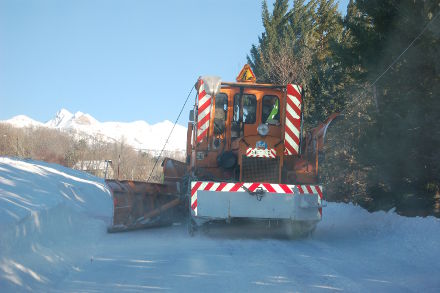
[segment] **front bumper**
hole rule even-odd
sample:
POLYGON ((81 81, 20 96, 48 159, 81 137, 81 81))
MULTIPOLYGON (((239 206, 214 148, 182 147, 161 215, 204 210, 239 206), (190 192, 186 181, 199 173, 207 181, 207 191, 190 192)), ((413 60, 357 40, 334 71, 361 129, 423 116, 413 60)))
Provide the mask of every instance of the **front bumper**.
POLYGON ((319 221, 322 217, 322 187, 315 185, 295 185, 264 183, 236 183, 214 182, 196 181, 191 183, 191 214, 193 218, 212 220, 239 218, 270 219, 301 221, 319 221))

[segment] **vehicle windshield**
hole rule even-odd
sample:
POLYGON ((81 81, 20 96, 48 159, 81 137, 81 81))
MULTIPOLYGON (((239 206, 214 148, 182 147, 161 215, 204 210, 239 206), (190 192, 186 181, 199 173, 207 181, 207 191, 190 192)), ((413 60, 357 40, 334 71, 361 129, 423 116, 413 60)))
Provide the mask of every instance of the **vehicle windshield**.
POLYGON ((248 94, 243 94, 241 104, 239 99, 240 95, 238 94, 237 93, 234 97, 234 106, 233 121, 236 122, 240 122, 240 114, 241 116, 242 114, 242 119, 241 121, 245 123, 246 124, 252 124, 256 122, 256 113, 257 103, 256 98, 254 95, 248 94), (242 113, 240 113, 240 109, 242 106, 242 113))
POLYGON ((277 96, 269 95, 267 95, 263 97, 262 102, 262 119, 263 123, 271 124, 273 125, 277 125, 281 122, 280 121, 279 100, 277 96))

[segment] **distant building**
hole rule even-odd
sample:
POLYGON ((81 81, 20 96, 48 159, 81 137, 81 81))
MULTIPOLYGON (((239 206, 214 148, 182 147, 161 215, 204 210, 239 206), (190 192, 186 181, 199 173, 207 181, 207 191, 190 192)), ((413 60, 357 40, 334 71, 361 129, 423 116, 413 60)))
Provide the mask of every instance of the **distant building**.
POLYGON ((106 162, 108 161, 90 160, 83 160, 85 161, 80 161, 76 163, 73 167, 73 169, 87 172, 98 177, 104 178, 105 176, 106 168, 107 168, 107 174, 106 178, 113 178, 114 176, 114 171, 112 167, 111 161, 108 163, 106 162), (108 164, 108 169, 107 167, 107 163, 108 164))

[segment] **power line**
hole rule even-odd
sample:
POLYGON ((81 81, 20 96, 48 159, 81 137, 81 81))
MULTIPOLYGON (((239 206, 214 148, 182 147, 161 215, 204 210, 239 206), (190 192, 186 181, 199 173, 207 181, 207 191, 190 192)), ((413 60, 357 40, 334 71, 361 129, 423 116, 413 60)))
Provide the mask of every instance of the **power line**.
MULTIPOLYGON (((401 53, 387 68, 384 72, 383 72, 376 78, 374 82, 367 86, 371 87, 375 85, 389 70, 393 66, 397 63, 397 62, 406 52, 414 43, 415 41, 421 37, 428 27, 440 14, 440 9, 435 16, 428 22, 422 30, 410 43, 401 53)), ((362 94, 360 94, 348 104, 347 104, 345 108, 341 113, 345 112, 351 104, 355 103, 356 102, 361 98, 362 94)))
MULTIPOLYGON (((370 87, 375 85, 389 70, 392 66, 396 64, 397 62, 406 52, 414 43, 414 42, 421 37, 431 23, 440 15, 440 10, 425 26, 422 30, 410 43, 392 63, 388 66, 386 70, 377 77, 374 82, 369 85, 370 87)), ((166 141, 159 155, 156 160, 154 165, 147 180, 149 182, 158 162, 160 159, 165 148, 180 117, 194 88, 192 87, 179 113, 172 128, 166 141)), ((348 109, 348 106, 357 101, 361 96, 360 94, 358 97, 349 103, 346 107, 341 113, 342 113, 348 109)))
POLYGON ((434 18, 431 19, 425 26, 422 31, 418 34, 416 38, 413 39, 413 40, 399 56, 394 60, 382 74, 378 77, 376 79, 371 85, 372 86, 376 84, 378 80, 380 80, 384 74, 386 74, 391 67, 399 60, 401 56, 403 56, 406 52, 414 43, 425 31, 431 23, 432 22, 440 15, 440 9, 439 11, 434 18))
POLYGON ((169 134, 168 137, 165 142, 162 149, 157 158, 153 167, 147 180, 148 183, 157 165, 158 161, 159 161, 166 146, 169 140, 178 121, 183 111, 194 88, 194 86, 192 86, 190 91, 179 113, 169 134))

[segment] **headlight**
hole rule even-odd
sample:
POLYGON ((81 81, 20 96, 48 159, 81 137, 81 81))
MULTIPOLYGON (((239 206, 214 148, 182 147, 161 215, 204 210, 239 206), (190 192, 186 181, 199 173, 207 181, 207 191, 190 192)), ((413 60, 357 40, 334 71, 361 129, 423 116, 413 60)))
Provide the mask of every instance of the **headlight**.
POLYGON ((269 130, 269 128, 267 124, 260 124, 257 128, 258 133, 262 136, 266 136, 268 134, 269 130))

